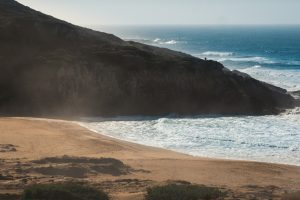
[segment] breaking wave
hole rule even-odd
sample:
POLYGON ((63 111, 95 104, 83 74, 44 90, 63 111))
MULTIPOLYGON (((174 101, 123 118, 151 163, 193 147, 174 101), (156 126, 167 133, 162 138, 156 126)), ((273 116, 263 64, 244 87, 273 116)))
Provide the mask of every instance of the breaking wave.
POLYGON ((133 41, 147 44, 156 45, 173 45, 179 43, 179 41, 175 40, 166 40, 158 38, 152 39, 154 40, 150 39, 139 39, 133 38, 129 38, 125 40, 128 41, 133 41))
POLYGON ((190 118, 175 118, 127 117, 123 117, 106 119, 104 118, 85 121, 79 123, 83 126, 97 132, 106 134, 112 137, 151 146, 159 147, 173 150, 197 156, 227 159, 233 159, 257 161, 291 164, 300 166, 300 149, 299 145, 300 141, 300 119, 299 110, 287 112, 278 116, 241 116, 237 117, 213 116, 201 116, 190 118))
POLYGON ((169 45, 176 44, 179 42, 175 40, 163 40, 159 38, 157 38, 155 39, 151 42, 162 45, 166 44, 169 45))
MULTIPOLYGON (((193 118, 159 118, 147 117, 96 119, 85 121, 80 124, 92 130, 103 133, 113 137, 143 144, 175 150, 197 156, 234 159, 250 160, 300 165, 300 107, 276 116, 241 116, 237 117, 211 116, 200 116, 193 118)), ((245 31, 238 29, 233 29, 226 33, 227 29, 219 28, 211 30, 202 27, 198 28, 158 28, 152 27, 148 28, 133 29, 127 34, 123 34, 125 30, 119 31, 127 38, 138 38, 132 40, 151 45, 160 46, 188 53, 200 58, 219 61, 226 67, 232 70, 237 70, 246 73, 259 80, 267 82, 291 91, 300 90, 300 77, 299 40, 300 28, 268 29, 255 27, 245 31), (280 34, 280 42, 274 42, 280 34), (249 34, 254 35, 249 42, 249 34)))
POLYGON ((254 65, 254 66, 243 68, 237 69, 240 71, 246 73, 255 78, 259 80, 267 82, 277 86, 280 87, 287 89, 289 91, 295 91, 300 90, 300 74, 299 70, 295 69, 284 69, 286 70, 267 68, 269 67, 264 67, 260 65, 254 65))
POLYGON ((217 60, 221 62, 227 61, 244 62, 254 62, 264 64, 273 64, 276 62, 274 61, 273 61, 267 58, 263 57, 256 56, 254 57, 238 57, 222 58, 217 60))
POLYGON ((203 53, 200 55, 207 56, 216 56, 223 57, 228 56, 232 56, 235 54, 232 52, 222 52, 212 51, 208 51, 203 53))

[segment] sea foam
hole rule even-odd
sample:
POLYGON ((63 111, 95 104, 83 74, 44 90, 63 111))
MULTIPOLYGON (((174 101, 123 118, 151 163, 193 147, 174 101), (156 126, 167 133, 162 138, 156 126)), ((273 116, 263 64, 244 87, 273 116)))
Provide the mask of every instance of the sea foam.
POLYGON ((278 116, 241 116, 237 117, 233 116, 201 116, 190 118, 178 118, 124 117, 105 119, 90 119, 80 124, 99 133, 104 133, 112 137, 151 146, 160 147, 197 156, 216 158, 247 160, 300 165, 300 116, 298 110, 293 110, 278 116))
POLYGON ((256 62, 262 64, 271 64, 275 63, 275 62, 267 58, 263 57, 256 56, 254 57, 238 57, 222 58, 216 60, 220 62, 228 61, 245 62, 256 62))
POLYGON ((232 52, 220 52, 212 51, 209 51, 202 53, 199 55, 208 56, 216 56, 223 57, 228 56, 232 56, 235 54, 232 52))
POLYGON ((167 44, 165 45, 170 45, 178 43, 178 41, 174 40, 163 40, 159 38, 157 38, 151 41, 156 44, 162 45, 167 44))
MULTIPOLYGON (((121 117, 108 119, 104 118, 91 119, 81 124, 91 129, 118 138, 147 145, 162 147, 197 156, 260 161, 300 165, 300 108, 289 110, 283 114, 275 116, 201 116, 190 118, 183 118, 121 117)), ((238 70, 249 74, 256 79, 267 82, 291 91, 300 90, 300 62, 299 58, 300 46, 300 27, 259 27, 252 26, 243 28, 237 27, 229 29, 225 27, 216 27, 212 29, 208 27, 146 27, 123 29, 119 32, 123 38, 138 38, 133 40, 152 45, 169 48, 179 51, 188 53, 200 58, 205 58, 218 61, 231 70, 238 70)))
POLYGON ((259 80, 267 82, 277 86, 280 87, 287 89, 289 91, 296 91, 300 90, 300 72, 299 70, 289 69, 282 70, 278 69, 274 69, 265 67, 258 65, 254 66, 242 69, 242 68, 238 70, 245 73, 246 73, 259 80))

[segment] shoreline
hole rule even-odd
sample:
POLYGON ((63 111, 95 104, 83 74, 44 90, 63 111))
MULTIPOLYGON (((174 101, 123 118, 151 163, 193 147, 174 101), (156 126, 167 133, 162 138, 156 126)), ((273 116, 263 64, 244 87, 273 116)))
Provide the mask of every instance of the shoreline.
MULTIPOLYGON (((119 159, 132 169, 130 173, 121 175, 97 174, 89 174, 77 180, 84 180, 101 187, 106 187, 115 199, 124 199, 141 200, 147 187, 164 184, 170 181, 185 181, 196 184, 202 184, 219 187, 230 191, 231 195, 239 196, 243 199, 247 199, 254 195, 260 195, 261 198, 265 198, 265 194, 272 195, 271 198, 279 197, 286 193, 300 191, 300 166, 256 162, 196 157, 164 149, 142 145, 117 139, 101 134, 93 132, 79 125, 74 121, 28 118, 0 118, 0 147, 4 144, 10 144, 16 147, 14 151, 0 153, 2 169, 0 169, 0 174, 15 177, 11 180, 0 180, 0 193, 19 192, 29 184, 53 182, 74 179, 74 177, 39 174, 35 171, 26 173, 26 183, 22 182, 21 175, 15 172, 15 166, 25 170, 40 169, 50 166, 40 165, 36 166, 32 161, 50 157, 60 157, 65 156, 91 158, 108 158, 119 159)), ((52 168, 66 167, 67 164, 50 164, 52 168)), ((86 164, 75 164, 79 167, 86 169, 86 164)))
POLYGON ((255 163, 276 165, 280 165, 294 167, 300 167, 300 163, 299 165, 286 163, 266 162, 254 160, 237 159, 212 157, 193 155, 187 153, 174 150, 161 147, 158 147, 150 145, 143 144, 124 139, 118 138, 93 129, 88 127, 81 123, 86 123, 81 121, 73 120, 58 119, 44 118, 24 117, 9 117, 7 118, 18 119, 22 119, 36 121, 42 121, 57 122, 68 123, 72 123, 90 131, 103 137, 107 137, 117 141, 117 142, 121 142, 130 143, 133 145, 138 145, 143 146, 149 148, 153 148, 164 151, 169 151, 174 153, 197 159, 203 159, 221 161, 236 162, 255 163))
POLYGON ((102 132, 102 133, 98 131, 88 127, 82 124, 86 122, 72 121, 73 122, 84 128, 97 134, 117 140, 123 141, 144 146, 156 148, 169 151, 173 151, 175 153, 183 154, 189 156, 194 157, 192 158, 208 159, 224 161, 229 161, 233 162, 237 161, 240 162, 244 162, 268 164, 283 165, 287 166, 291 166, 300 167, 300 164, 281 163, 273 162, 266 162, 255 160, 249 160, 234 158, 228 158, 210 157, 194 155, 188 153, 177 151, 172 149, 168 149, 163 147, 158 147, 150 145, 144 144, 138 142, 134 142, 129 140, 123 139, 106 134, 102 132))
MULTIPOLYGON (((220 130, 221 138, 223 139, 228 137, 230 140, 234 140, 237 136, 242 138, 241 141, 246 141, 246 144, 252 144, 260 147, 246 147, 235 141, 228 151, 222 147, 214 149, 206 150, 206 148, 200 147, 195 151, 192 147, 196 147, 194 143, 184 148, 175 148, 180 144, 185 144, 183 143, 169 142, 160 142, 156 138, 160 138, 157 131, 147 131, 149 127, 148 123, 143 123, 143 121, 154 120, 155 124, 159 122, 158 118, 153 118, 145 117, 146 118, 137 117, 132 118, 120 117, 116 118, 112 118, 104 119, 106 118, 83 119, 76 122, 81 126, 89 130, 112 138, 135 143, 142 145, 148 146, 170 150, 175 152, 189 155, 195 157, 233 161, 257 162, 275 164, 295 166, 300 166, 299 160, 297 154, 297 147, 296 142, 289 144, 289 137, 287 143, 283 146, 284 138, 282 143, 275 142, 282 138, 281 131, 277 138, 278 140, 272 139, 268 141, 254 142, 247 143, 249 138, 255 137, 258 131, 264 132, 265 137, 269 134, 273 134, 275 130, 264 130, 265 127, 257 128, 252 131, 256 132, 253 134, 247 130, 243 130, 233 131, 231 137, 230 135, 226 136, 222 135, 222 130, 220 130), (119 125, 118 121, 123 121, 127 122, 128 118, 130 122, 133 119, 137 119, 138 123, 130 123, 123 126, 121 122, 119 128, 110 128, 110 126, 117 127, 119 125), (274 145, 272 149, 267 150, 267 153, 260 154, 258 151, 264 149, 259 146, 274 145), (233 150, 237 150, 239 153, 234 154, 233 150), (129 128, 136 124, 137 128, 129 128), (226 153, 219 152, 223 149, 226 153), (134 131, 138 131, 136 135, 134 135, 134 131), (154 137, 152 141, 149 135, 154 137), (293 146, 296 150, 290 150, 293 146), (103 120, 104 125, 100 125, 103 120), (145 140, 141 140, 140 138, 145 138, 145 140), (280 149, 284 149, 284 151, 280 151, 280 149), (246 131, 243 136, 243 131, 246 131), (108 128, 105 127, 107 123, 108 128), (142 132, 141 126, 144 130, 142 132), (271 142, 269 143, 263 143, 265 142, 271 142)), ((190 142, 183 137, 187 137, 193 140, 192 136, 188 137, 187 133, 191 133, 183 130, 179 133, 173 131, 172 134, 167 134, 165 141, 168 141, 168 137, 177 136, 184 139, 184 142, 190 142)), ((291 117, 296 117, 300 115, 293 115, 293 111, 298 111, 298 107, 291 110, 287 110, 281 115, 276 118, 280 124, 285 116, 291 115, 291 117)), ((286 127, 282 127, 283 134, 287 135, 287 131, 286 127)), ((263 116, 269 121, 275 116, 263 116)), ((211 136, 203 134, 204 139, 211 136)), ((174 123, 172 118, 165 118, 169 120, 174 123)), ((200 137, 202 136, 191 134, 195 137, 200 137)), ((201 145, 202 141, 197 140, 201 145)), ((297 139, 296 135, 293 139, 297 139)), ((261 137, 257 137, 258 141, 261 137)), ((291 121, 296 119, 291 118, 291 121)), ((209 149, 210 145, 206 146, 209 149)), ((293 129, 293 124, 291 126, 293 129)))

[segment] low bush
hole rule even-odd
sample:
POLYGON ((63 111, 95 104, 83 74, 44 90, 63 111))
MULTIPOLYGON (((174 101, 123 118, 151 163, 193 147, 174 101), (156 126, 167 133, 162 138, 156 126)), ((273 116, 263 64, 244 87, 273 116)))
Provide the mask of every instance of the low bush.
POLYGON ((77 183, 58 183, 54 184, 40 184, 32 186, 24 190, 22 197, 22 200, 109 200, 109 199, 108 195, 104 192, 83 184, 77 183))
POLYGON ((158 186, 151 188, 147 189, 146 200, 206 200, 219 199, 224 196, 224 193, 219 190, 218 188, 202 186, 198 185, 186 185, 168 184, 170 185, 162 186, 158 186))

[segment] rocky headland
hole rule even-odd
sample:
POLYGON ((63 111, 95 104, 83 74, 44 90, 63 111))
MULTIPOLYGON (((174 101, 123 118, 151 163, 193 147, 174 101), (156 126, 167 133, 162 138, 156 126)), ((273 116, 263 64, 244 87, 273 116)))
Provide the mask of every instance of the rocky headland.
POLYGON ((251 115, 276 114, 287 108, 293 108, 296 104, 294 98, 285 90, 260 81, 238 71, 230 71, 221 64, 211 60, 203 60, 183 53, 130 41, 125 41, 113 35, 95 31, 70 24, 26 7, 13 0, 0 0, 0 113, 4 115, 47 116, 99 116, 134 115, 166 115, 170 114, 187 115, 210 114, 242 114, 251 115))

